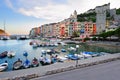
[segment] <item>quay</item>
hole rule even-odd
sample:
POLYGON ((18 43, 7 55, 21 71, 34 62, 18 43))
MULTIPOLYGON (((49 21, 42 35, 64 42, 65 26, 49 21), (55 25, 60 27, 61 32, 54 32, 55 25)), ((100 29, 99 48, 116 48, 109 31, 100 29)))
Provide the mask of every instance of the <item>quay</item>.
POLYGON ((91 58, 80 60, 78 60, 78 66, 76 66, 76 61, 68 61, 61 63, 57 63, 50 65, 46 66, 42 66, 34 68, 25 69, 13 71, 4 72, 0 72, 0 80, 21 80, 20 78, 24 78, 22 80, 31 79, 32 79, 43 76, 54 74, 61 72, 67 71, 75 69, 82 68, 90 66, 99 64, 108 62, 118 60, 120 60, 120 53, 115 53, 117 54, 111 54, 105 55, 98 57, 91 58))

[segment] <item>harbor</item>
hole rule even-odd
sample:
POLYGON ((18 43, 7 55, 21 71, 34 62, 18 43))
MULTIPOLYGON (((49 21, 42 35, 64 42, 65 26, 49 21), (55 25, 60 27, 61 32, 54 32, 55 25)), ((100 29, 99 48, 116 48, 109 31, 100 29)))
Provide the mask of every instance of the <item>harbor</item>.
MULTIPOLYGON (((57 63, 66 61, 67 60, 73 60, 73 61, 90 58, 93 57, 101 56, 113 53, 114 52, 109 52, 112 50, 102 48, 100 47, 92 46, 92 47, 82 43, 76 44, 77 43, 71 44, 66 44, 65 41, 57 40, 61 42, 56 43, 54 40, 55 43, 52 42, 54 41, 48 42, 49 41, 33 40, 10 40, 6 41, 0 41, 0 51, 1 55, 0 60, 0 64, 7 62, 8 63, 8 67, 4 71, 6 72, 15 70, 13 68, 15 62, 17 62, 19 58, 21 62, 21 64, 20 69, 31 68, 29 67, 33 68, 33 64, 32 63, 35 57, 38 61, 38 66, 43 66, 41 65, 49 64, 49 65, 57 62, 57 63), (31 45, 31 42, 35 43, 31 45), (43 62, 44 60, 49 62, 43 62), (41 41, 41 44, 37 44, 40 43, 41 41), (44 46, 43 44, 44 42, 44 46), (78 49, 77 47, 78 45, 78 49), (47 44, 48 43, 50 44, 47 44), (2 55, 3 54, 5 55, 2 55), (41 60, 43 61, 40 61, 41 60)), ((115 53, 119 52, 119 45, 116 46, 118 46, 117 48, 115 53)))
POLYGON ((74 61, 69 61, 62 63, 57 63, 47 66, 42 67, 42 66, 34 68, 32 68, 21 70, 14 71, 4 72, 0 73, 0 79, 3 80, 8 80, 10 79, 15 80, 19 79, 17 80, 23 79, 21 80, 28 79, 32 79, 43 76, 48 75, 55 74, 61 72, 72 70, 80 68, 82 68, 90 66, 99 64, 108 62, 116 60, 119 60, 120 58, 120 53, 116 53, 118 54, 112 54, 99 57, 89 58, 90 59, 79 60, 78 63, 78 67, 76 67, 76 62, 74 61))

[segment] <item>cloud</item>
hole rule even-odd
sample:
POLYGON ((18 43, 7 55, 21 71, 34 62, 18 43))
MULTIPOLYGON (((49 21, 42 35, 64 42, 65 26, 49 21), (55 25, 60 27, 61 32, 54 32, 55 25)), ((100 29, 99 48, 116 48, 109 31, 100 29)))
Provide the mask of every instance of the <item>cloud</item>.
POLYGON ((14 10, 14 8, 10 0, 5 0, 6 5, 10 8, 14 10))
POLYGON ((114 6, 117 7, 118 5, 116 6, 116 4, 120 4, 120 1, 116 0, 74 0, 76 1, 72 0, 60 0, 62 1, 58 0, 30 0, 32 1, 28 0, 5 0, 7 5, 8 5, 8 7, 16 11, 17 12, 27 16, 29 16, 41 19, 51 22, 57 22, 69 17, 70 14, 73 13, 74 10, 77 10, 78 13, 82 13, 92 8, 92 9, 96 7, 97 6, 99 6, 110 2, 112 3, 112 7, 114 6))

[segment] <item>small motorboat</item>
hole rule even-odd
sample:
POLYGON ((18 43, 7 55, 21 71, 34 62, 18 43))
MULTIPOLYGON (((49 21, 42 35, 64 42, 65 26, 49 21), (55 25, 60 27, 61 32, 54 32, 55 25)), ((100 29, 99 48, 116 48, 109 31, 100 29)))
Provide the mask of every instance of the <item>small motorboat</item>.
POLYGON ((69 51, 76 51, 76 48, 72 47, 68 48, 69 51))
POLYGON ((41 65, 44 65, 42 66, 47 65, 51 64, 51 60, 45 57, 46 58, 41 58, 40 61, 41 65))
POLYGON ((42 55, 45 55, 46 57, 46 52, 47 54, 46 50, 41 50, 42 55))
POLYGON ((8 56, 7 55, 8 51, 5 51, 0 54, 0 58, 4 58, 8 56))
POLYGON ((8 55, 6 56, 10 58, 15 56, 15 52, 14 51, 10 51, 6 54, 8 55))
POLYGON ((13 66, 13 70, 17 70, 22 68, 23 64, 22 66, 22 62, 19 58, 18 61, 14 62, 13 66))
POLYGON ((37 43, 33 43, 32 47, 35 48, 39 47, 38 46, 37 43))
POLYGON ((5 62, 5 63, 0 64, 0 72, 6 70, 8 66, 8 63, 5 62))
POLYGON ((80 54, 84 56, 84 58, 90 58, 93 57, 89 54, 85 54, 87 53, 83 52, 80 54))
POLYGON ((58 60, 59 58, 58 62, 62 62, 66 60, 67 60, 67 58, 62 56, 58 56, 58 60))
POLYGON ((67 58, 73 60, 78 60, 79 58, 80 57, 73 55, 75 54, 69 54, 68 53, 67 58))
POLYGON ((61 49, 61 52, 66 52, 66 50, 65 49, 61 49))
POLYGON ((66 46, 67 44, 63 42, 60 42, 60 43, 62 46, 66 46))
POLYGON ((32 61, 32 67, 36 67, 39 66, 39 62, 37 58, 34 58, 32 61))
POLYGON ((26 59, 23 64, 23 67, 26 68, 30 68, 31 64, 29 60, 27 59, 26 59))
POLYGON ((23 56, 27 57, 28 56, 28 52, 26 51, 24 51, 23 54, 23 56))

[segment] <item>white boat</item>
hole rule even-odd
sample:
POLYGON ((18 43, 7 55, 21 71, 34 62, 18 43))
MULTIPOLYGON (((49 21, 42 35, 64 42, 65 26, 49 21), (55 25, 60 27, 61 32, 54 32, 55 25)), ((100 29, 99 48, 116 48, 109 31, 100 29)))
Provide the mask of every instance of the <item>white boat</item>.
POLYGON ((0 72, 6 70, 8 66, 8 63, 4 63, 0 64, 0 72))
POLYGON ((7 57, 14 57, 16 52, 12 51, 8 51, 7 57))
POLYGON ((67 44, 63 42, 60 42, 60 43, 62 46, 66 46, 67 44))
POLYGON ((72 47, 71 47, 67 49, 71 51, 76 51, 76 48, 72 47))
POLYGON ((32 47, 35 48, 37 48, 39 46, 35 43, 33 43, 32 47))
POLYGON ((84 56, 84 55, 79 54, 75 54, 76 57, 77 55, 80 59, 85 57, 84 56))
POLYGON ((58 46, 58 44, 56 43, 53 44, 56 46, 58 46))
POLYGON ((58 56, 58 58, 60 61, 64 61, 68 59, 68 58, 62 56, 58 56))
POLYGON ((84 56, 84 58, 91 58, 93 57, 89 54, 86 54, 83 52, 80 54, 84 56))

